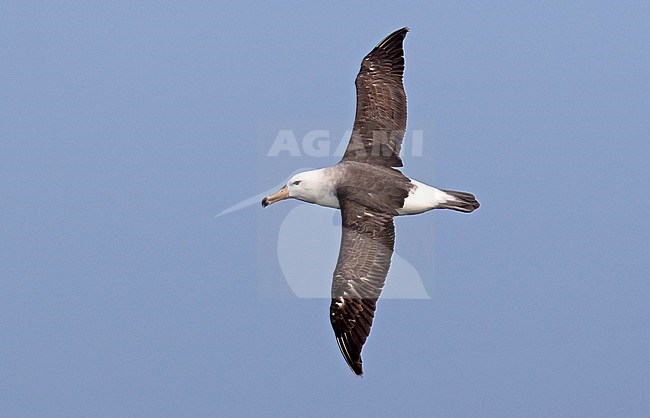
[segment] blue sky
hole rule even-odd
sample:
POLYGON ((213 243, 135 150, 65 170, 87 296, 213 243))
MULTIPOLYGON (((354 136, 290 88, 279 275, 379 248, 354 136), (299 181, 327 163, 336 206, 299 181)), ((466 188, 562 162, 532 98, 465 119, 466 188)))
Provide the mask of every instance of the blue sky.
MULTIPOLYGON (((3 103, 0 113, 0 338, 0 410, 8 416, 154 416, 231 415, 342 416, 646 416, 650 410, 649 196, 650 4, 643 2, 447 2, 435 4, 374 2, 314 4, 288 3, 5 1, 0 7, 0 79, 3 103), (280 267, 278 243, 282 224, 302 202, 283 202, 264 210, 257 204, 215 219, 222 210, 280 184, 295 170, 336 164, 337 156, 267 156, 280 130, 293 130, 300 146, 307 131, 328 130, 333 147, 353 122, 354 80, 361 58, 386 34, 407 25, 405 83, 409 106, 407 142, 415 130, 423 133, 422 155, 405 154, 405 174, 428 183, 475 193, 483 206, 471 215, 441 211, 397 220, 397 252, 417 272, 430 299, 380 300, 375 325, 364 351, 365 377, 355 379, 340 356, 328 321, 328 299, 295 297, 280 267)), ((295 265, 313 267, 309 281, 329 283, 336 256, 336 212, 315 208, 323 213, 312 221, 329 244, 312 257, 296 255, 295 265)), ((390 283, 400 284, 399 269, 389 276, 390 283)))

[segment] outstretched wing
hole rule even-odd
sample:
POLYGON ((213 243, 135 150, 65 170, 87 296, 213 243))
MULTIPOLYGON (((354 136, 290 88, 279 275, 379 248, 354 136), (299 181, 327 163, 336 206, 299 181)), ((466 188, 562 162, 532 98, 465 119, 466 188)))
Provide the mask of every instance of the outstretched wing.
POLYGON ((355 120, 351 137, 343 159, 396 167, 402 167, 402 162, 399 155, 406 126, 406 98, 403 85, 404 57, 403 44, 408 28, 402 28, 392 33, 379 43, 361 62, 361 67, 356 79, 357 106, 355 120))
POLYGON ((330 318, 339 348, 347 363, 356 375, 363 375, 361 352, 371 328, 377 301, 385 282, 393 251, 395 234, 392 214, 373 212, 366 207, 350 199, 340 198, 342 221, 342 236, 340 250, 332 285, 332 300, 330 308, 330 318))

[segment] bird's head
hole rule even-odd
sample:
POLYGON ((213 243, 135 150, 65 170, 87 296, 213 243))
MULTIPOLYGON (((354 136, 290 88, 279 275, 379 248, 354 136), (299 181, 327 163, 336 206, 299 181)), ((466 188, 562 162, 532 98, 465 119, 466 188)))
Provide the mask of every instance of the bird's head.
POLYGON ((322 192, 323 178, 323 169, 303 172, 293 175, 282 188, 275 193, 266 197, 262 201, 262 206, 266 207, 271 204, 289 198, 294 198, 309 202, 314 202, 322 192))

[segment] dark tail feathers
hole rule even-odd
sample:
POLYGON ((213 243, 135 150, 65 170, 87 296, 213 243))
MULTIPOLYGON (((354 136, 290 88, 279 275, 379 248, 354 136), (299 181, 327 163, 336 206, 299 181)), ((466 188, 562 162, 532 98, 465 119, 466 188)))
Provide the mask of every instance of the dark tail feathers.
POLYGON ((454 191, 448 190, 442 190, 454 198, 449 200, 440 206, 442 208, 454 210, 463 212, 468 213, 472 212, 477 209, 480 205, 473 194, 465 192, 454 191))

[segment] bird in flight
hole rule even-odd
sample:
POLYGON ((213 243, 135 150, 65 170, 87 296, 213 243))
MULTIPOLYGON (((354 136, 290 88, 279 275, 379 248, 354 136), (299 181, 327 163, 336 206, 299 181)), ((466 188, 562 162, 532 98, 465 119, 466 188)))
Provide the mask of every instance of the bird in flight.
POLYGON ((409 178, 396 168, 404 166, 399 155, 406 127, 406 97, 403 85, 404 57, 403 42, 408 31, 406 27, 397 30, 386 37, 363 59, 356 80, 356 115, 349 143, 341 161, 334 166, 299 173, 291 177, 280 190, 262 200, 263 207, 288 198, 293 198, 327 207, 340 209, 342 222, 342 234, 339 254, 332 281, 330 319, 339 349, 350 368, 357 375, 363 375, 361 352, 370 332, 378 299, 383 288, 390 265, 395 240, 394 217, 421 213, 434 209, 448 209, 468 213, 480 207, 473 194, 463 192, 439 189, 409 178))

